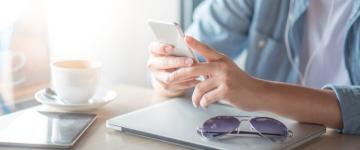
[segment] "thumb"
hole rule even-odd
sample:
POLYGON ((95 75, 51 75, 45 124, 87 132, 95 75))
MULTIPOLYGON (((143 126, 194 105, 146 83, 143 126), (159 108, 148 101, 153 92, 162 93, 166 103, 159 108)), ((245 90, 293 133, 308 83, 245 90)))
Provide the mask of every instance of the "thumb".
POLYGON ((193 50, 198 52, 199 53, 203 56, 204 56, 207 61, 213 61, 218 60, 224 57, 224 55, 211 48, 195 39, 190 36, 185 36, 184 40, 187 45, 193 50))

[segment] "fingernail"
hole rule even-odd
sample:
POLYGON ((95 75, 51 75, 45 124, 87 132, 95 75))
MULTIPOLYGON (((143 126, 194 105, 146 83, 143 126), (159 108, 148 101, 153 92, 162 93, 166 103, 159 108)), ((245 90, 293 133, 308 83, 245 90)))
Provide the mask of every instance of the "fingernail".
POLYGON ((195 108, 199 108, 198 107, 194 102, 192 103, 195 108))
POLYGON ((168 54, 169 53, 173 52, 173 48, 169 46, 167 46, 166 48, 165 46, 165 50, 168 54))
POLYGON ((206 106, 204 104, 200 103, 200 106, 204 109, 206 109, 206 106))
POLYGON ((193 64, 193 60, 191 58, 187 58, 189 59, 186 59, 185 63, 186 65, 191 66, 193 64))

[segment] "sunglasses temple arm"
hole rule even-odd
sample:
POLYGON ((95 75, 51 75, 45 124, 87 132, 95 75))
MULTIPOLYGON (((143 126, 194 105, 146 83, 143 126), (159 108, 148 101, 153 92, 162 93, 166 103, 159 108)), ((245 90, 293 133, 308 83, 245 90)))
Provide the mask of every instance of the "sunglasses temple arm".
MULTIPOLYGON (((259 133, 256 131, 257 132, 243 131, 233 131, 229 134, 254 134, 259 135, 260 133, 259 133)), ((261 133, 262 135, 268 135, 279 136, 283 136, 281 134, 267 133, 261 133)))
POLYGON ((259 134, 255 132, 243 131, 235 131, 237 130, 231 132, 228 134, 250 134, 257 135, 259 134))
MULTIPOLYGON (((235 131, 237 130, 233 131, 227 134, 247 134, 257 135, 261 134, 257 132, 243 131, 235 131)), ((200 133, 220 133, 218 132, 204 131, 197 131, 200 133)), ((282 136, 278 134, 273 134, 263 133, 263 135, 269 135, 282 136)))
MULTIPOLYGON (((266 133, 260 133, 256 131, 257 132, 245 131, 240 131, 237 130, 233 131, 227 134, 249 134, 260 135, 258 134, 266 135, 270 135, 281 136, 280 134, 266 133)), ((217 132, 213 131, 215 132, 208 131, 204 131, 198 130, 199 133, 220 133, 222 132, 217 132)))
POLYGON ((271 142, 277 142, 275 140, 268 137, 263 134, 254 128, 252 129, 258 133, 258 135, 259 135, 264 138, 270 141, 271 142))

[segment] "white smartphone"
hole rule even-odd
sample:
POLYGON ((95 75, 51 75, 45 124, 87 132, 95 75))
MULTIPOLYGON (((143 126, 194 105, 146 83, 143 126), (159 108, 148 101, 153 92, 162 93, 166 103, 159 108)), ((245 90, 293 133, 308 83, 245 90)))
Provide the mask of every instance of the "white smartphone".
POLYGON ((184 33, 181 28, 179 24, 175 22, 171 22, 161 21, 149 19, 148 23, 154 34, 159 42, 170 44, 174 46, 175 50, 172 54, 172 55, 177 56, 188 57, 192 58, 197 62, 199 62, 198 58, 197 58, 192 50, 185 44, 184 39, 184 33))
MULTIPOLYGON (((185 44, 184 39, 184 33, 181 28, 179 24, 175 22, 171 22, 161 21, 149 19, 148 23, 154 34, 159 42, 170 44, 174 46, 175 50, 172 54, 173 56, 188 57, 192 58, 198 63, 200 62, 198 58, 197 58, 192 50, 185 44)), ((203 82, 206 78, 204 76, 200 76, 196 79, 203 82)))

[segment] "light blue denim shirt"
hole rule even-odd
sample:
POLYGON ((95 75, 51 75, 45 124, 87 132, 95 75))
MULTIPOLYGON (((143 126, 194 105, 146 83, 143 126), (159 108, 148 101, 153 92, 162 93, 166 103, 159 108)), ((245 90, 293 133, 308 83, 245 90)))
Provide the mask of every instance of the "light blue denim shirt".
MULTIPOLYGON (((187 34, 191 35, 203 42, 233 58, 237 57, 244 51, 248 52, 245 68, 245 71, 252 75, 263 79, 279 81, 291 83, 298 83, 299 79, 296 67, 299 67, 299 50, 302 43, 304 27, 304 13, 307 9, 309 4, 308 0, 288 1, 290 0, 209 0, 203 2, 196 10, 194 17, 194 21, 187 31, 187 34), (293 67, 288 58, 286 48, 286 41, 287 41, 295 67, 293 67), (284 29, 288 26, 288 30, 284 29)), ((360 33, 360 1, 355 1, 352 10, 350 19, 343 24, 347 27, 347 32, 344 50, 344 54, 346 66, 351 82, 351 86, 332 85, 330 84, 324 87, 332 90, 336 93, 342 116, 343 126, 342 132, 348 134, 355 134, 360 135, 360 33)))

